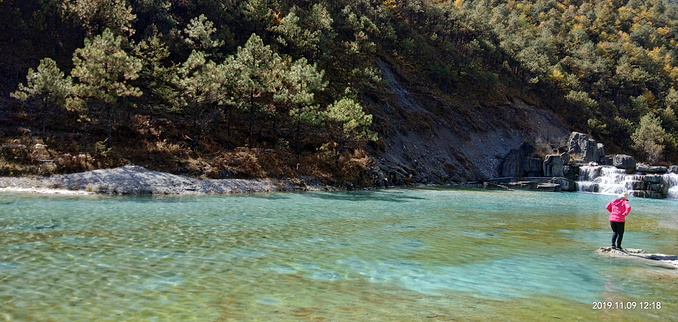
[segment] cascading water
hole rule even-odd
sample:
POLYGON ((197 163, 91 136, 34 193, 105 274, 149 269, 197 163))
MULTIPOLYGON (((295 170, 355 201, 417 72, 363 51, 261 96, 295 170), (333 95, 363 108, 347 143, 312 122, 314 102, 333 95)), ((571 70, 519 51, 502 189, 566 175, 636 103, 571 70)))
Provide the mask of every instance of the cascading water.
POLYGON ((631 190, 628 183, 628 176, 624 169, 617 169, 616 167, 600 166, 581 166, 580 168, 579 179, 577 183, 578 190, 584 192, 593 192, 605 194, 617 194, 631 190))
POLYGON ((667 198, 672 199, 678 199, 678 174, 672 173, 668 174, 666 174, 663 176, 666 181, 669 188, 667 194, 667 198))
POLYGON ((591 192, 605 194, 618 194, 624 192, 631 192, 633 195, 641 197, 660 198, 678 199, 678 174, 673 173, 644 175, 639 173, 631 174, 627 174, 625 170, 610 166, 581 166, 577 183, 578 191, 583 192, 591 192))

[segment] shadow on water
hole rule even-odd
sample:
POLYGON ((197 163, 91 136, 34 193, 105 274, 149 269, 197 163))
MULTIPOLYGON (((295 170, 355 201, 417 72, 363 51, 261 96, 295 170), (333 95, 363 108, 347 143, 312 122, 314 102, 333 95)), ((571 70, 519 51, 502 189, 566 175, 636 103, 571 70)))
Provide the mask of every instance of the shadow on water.
POLYGON ((388 202, 408 202, 416 200, 424 200, 427 198, 413 196, 405 193, 404 191, 391 191, 374 190, 370 191, 361 191, 339 192, 314 192, 307 194, 312 197, 322 199, 344 201, 357 201, 355 202, 372 200, 388 202))

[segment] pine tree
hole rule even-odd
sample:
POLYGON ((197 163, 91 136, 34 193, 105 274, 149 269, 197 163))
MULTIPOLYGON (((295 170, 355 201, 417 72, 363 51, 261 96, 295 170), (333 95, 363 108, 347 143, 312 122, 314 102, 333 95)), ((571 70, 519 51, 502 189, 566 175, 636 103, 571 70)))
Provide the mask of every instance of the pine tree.
POLYGON ((116 112, 121 106, 121 99, 129 97, 138 97, 142 95, 141 89, 130 85, 129 81, 137 79, 139 72, 142 68, 141 60, 128 54, 122 47, 123 37, 115 36, 111 30, 106 29, 103 33, 91 39, 85 39, 85 46, 76 50, 73 56, 74 69, 70 72, 72 76, 78 78, 79 82, 75 87, 77 96, 84 99, 88 102, 87 110, 91 117, 98 118, 99 122, 106 122, 107 128, 107 147, 110 147, 112 136, 112 129, 116 112))
POLYGON ((194 50, 185 62, 178 68, 176 76, 173 82, 177 88, 179 93, 176 102, 191 121, 193 132, 191 140, 191 148, 195 149, 199 141, 201 131, 205 118, 210 110, 220 100, 221 86, 224 81, 217 64, 206 59, 206 54, 200 51, 194 50))
POLYGON ((372 115, 366 114, 360 104, 350 98, 342 98, 327 107, 326 111, 322 114, 326 123, 331 140, 336 144, 335 153, 335 166, 338 167, 339 159, 341 155, 350 144, 365 140, 375 141, 378 135, 369 129, 372 122, 372 115))
POLYGON ((131 23, 136 19, 136 15, 132 13, 132 7, 128 6, 126 0, 64 0, 63 5, 64 13, 69 17, 79 22, 85 28, 88 38, 104 29, 109 29, 118 35, 131 36, 135 33, 131 23))
POLYGON ((661 119, 652 113, 648 113, 641 118, 639 126, 631 136, 633 143, 633 147, 647 156, 647 160, 651 163, 656 163, 661 157, 665 146, 663 145, 666 134, 665 130, 661 126, 661 119))
POLYGON ((282 90, 275 94, 277 99, 284 105, 290 106, 289 115, 293 118, 295 127, 296 157, 299 158, 301 151, 301 135, 303 124, 311 124, 313 125, 318 123, 318 106, 314 105, 315 101, 314 94, 322 90, 328 85, 323 79, 324 71, 318 71, 316 64, 310 65, 305 58, 301 58, 293 63, 284 73, 282 90))
POLYGON ((249 125, 248 146, 253 148, 253 127, 256 114, 262 111, 268 110, 275 113, 275 107, 273 99, 276 89, 281 88, 282 77, 281 73, 283 65, 281 57, 275 52, 268 45, 264 45, 260 37, 253 33, 246 44, 242 47, 238 47, 234 62, 237 69, 237 84, 234 90, 237 101, 238 107, 248 111, 249 119, 249 125))
POLYGON ((66 107, 66 101, 72 90, 72 81, 71 77, 64 77, 64 73, 60 70, 55 61, 49 58, 43 58, 36 70, 29 68, 27 76, 27 85, 19 84, 18 90, 12 93, 11 96, 27 103, 34 104, 37 108, 36 114, 41 115, 42 130, 43 140, 46 139, 46 124, 60 108, 66 107))
POLYGON ((201 16, 191 19, 189 24, 184 30, 185 35, 184 42, 190 46, 193 50, 197 50, 209 53, 222 46, 225 42, 214 38, 217 31, 212 22, 207 19, 205 15, 199 15, 201 16))

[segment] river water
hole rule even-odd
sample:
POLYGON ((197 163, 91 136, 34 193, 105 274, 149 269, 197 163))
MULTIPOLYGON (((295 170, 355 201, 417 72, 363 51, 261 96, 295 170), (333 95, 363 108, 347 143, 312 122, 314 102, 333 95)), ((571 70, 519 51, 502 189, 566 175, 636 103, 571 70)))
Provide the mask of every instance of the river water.
MULTIPOLYGON (((43 196, 0 193, 0 320, 49 321, 320 320, 545 320, 620 320, 674 319, 678 308, 678 276, 676 271, 628 260, 596 257, 593 250, 609 244, 611 234, 605 206, 612 196, 583 193, 557 193, 429 188, 353 192, 257 194, 253 195, 180 197, 43 196), (654 307, 636 304, 634 309, 620 309, 616 303, 654 302, 654 307), (599 310, 593 302, 612 301, 613 309, 599 310)), ((678 201, 632 198, 623 246, 655 253, 678 254, 678 201)))

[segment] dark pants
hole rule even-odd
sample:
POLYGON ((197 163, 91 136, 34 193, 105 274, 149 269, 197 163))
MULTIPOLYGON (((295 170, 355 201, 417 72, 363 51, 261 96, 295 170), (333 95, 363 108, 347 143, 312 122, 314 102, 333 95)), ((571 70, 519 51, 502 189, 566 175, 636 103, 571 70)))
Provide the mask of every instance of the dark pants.
POLYGON ((611 228, 613 232, 612 239, 612 246, 614 246, 621 247, 622 240, 624 232, 624 226, 625 222, 618 222, 610 221, 611 228))

